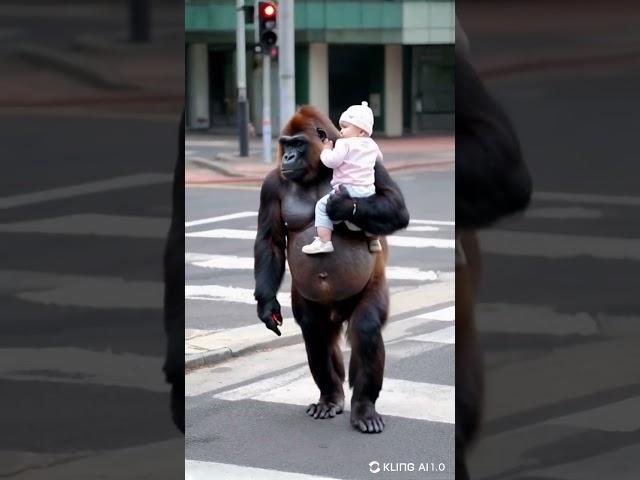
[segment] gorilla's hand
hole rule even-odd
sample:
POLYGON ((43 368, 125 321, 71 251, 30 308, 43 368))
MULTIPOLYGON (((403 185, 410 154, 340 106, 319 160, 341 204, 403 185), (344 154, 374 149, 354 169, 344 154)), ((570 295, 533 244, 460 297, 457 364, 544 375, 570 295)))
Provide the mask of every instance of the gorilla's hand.
POLYGON ((279 336, 281 336, 281 332, 277 327, 282 325, 281 306, 275 297, 265 302, 258 302, 257 309, 257 313, 260 320, 264 323, 266 327, 274 332, 279 336))
POLYGON ((354 208, 354 200, 343 185, 338 185, 338 192, 333 192, 330 196, 327 203, 326 208, 327 213, 330 219, 334 221, 352 220, 354 208))

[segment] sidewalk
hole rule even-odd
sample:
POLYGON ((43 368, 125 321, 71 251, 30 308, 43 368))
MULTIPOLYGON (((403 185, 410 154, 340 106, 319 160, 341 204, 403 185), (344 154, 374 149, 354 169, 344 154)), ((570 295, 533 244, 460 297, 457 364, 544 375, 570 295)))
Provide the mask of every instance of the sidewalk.
MULTIPOLYGON (((287 346, 302 342, 302 337, 299 326, 292 317, 283 318, 283 325, 279 327, 283 335, 279 337, 269 330, 256 318, 256 324, 227 330, 218 330, 185 338, 185 369, 188 371, 217 364, 231 357, 236 357, 260 350, 287 346)), ((387 340, 396 333, 399 325, 413 322, 414 317, 403 318, 402 322, 392 317, 405 316, 428 307, 434 307, 454 301, 454 279, 447 275, 443 275, 439 281, 392 294, 391 299, 390 320, 384 331, 387 340)), ((418 323, 424 321, 417 319, 418 323)))
MULTIPOLYGON (((30 23, 24 20, 31 9, 21 5, 3 6, 0 10, 5 10, 20 21, 16 27, 16 34, 6 40, 0 52, 0 59, 3 63, 3 88, 0 94, 0 108, 5 109, 98 108, 113 111, 141 112, 147 114, 174 114, 182 111, 184 99, 184 27, 174 18, 184 10, 182 5, 155 5, 152 23, 152 41, 135 45, 128 40, 126 5, 94 2, 70 6, 66 11, 70 18, 51 14, 51 25, 59 27, 61 33, 53 39, 40 32, 40 23, 30 23), (101 30, 91 29, 92 22, 99 22, 101 30)), ((42 12, 36 20, 42 21, 42 12)))
MULTIPOLYGON (((275 158, 269 164, 262 162, 262 138, 251 138, 249 145, 249 157, 243 158, 238 156, 239 147, 237 137, 228 135, 212 135, 188 133, 185 139, 185 149, 188 153, 191 148, 206 147, 216 151, 208 156, 186 156, 185 183, 189 185, 228 183, 261 183, 267 173, 277 167, 278 163, 275 158)), ((455 154, 455 140, 453 134, 449 135, 391 138, 376 139, 384 156, 384 162, 387 168, 391 172, 425 170, 446 170, 454 168, 455 154)), ((273 143, 274 152, 276 147, 276 139, 273 143)))

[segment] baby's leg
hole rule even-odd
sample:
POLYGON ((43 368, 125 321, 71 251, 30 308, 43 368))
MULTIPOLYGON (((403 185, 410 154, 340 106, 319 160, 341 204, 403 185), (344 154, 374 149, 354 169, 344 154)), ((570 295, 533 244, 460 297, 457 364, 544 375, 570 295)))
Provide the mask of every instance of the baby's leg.
POLYGON ((327 215, 326 206, 329 197, 329 193, 316 202, 315 213, 315 225, 320 239, 326 242, 331 240, 333 228, 333 223, 327 215))
POLYGON ((315 215, 315 225, 317 229, 318 235, 311 244, 302 247, 302 252, 311 255, 321 253, 329 253, 333 251, 333 246, 331 240, 333 225, 326 212, 326 205, 329 195, 326 195, 319 200, 316 204, 315 215))

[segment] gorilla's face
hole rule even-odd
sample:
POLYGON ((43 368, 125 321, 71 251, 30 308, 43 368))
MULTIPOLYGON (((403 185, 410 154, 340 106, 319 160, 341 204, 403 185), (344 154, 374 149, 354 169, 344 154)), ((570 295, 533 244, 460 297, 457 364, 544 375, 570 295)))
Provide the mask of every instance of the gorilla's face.
POLYGON ((334 141, 341 136, 338 131, 328 118, 310 106, 303 106, 295 114, 283 129, 279 140, 278 153, 280 160, 280 168, 281 176, 287 180, 301 184, 306 184, 321 181, 331 176, 331 169, 323 165, 320 158, 323 148, 323 140, 328 139, 334 141))
POLYGON ((284 177, 294 182, 302 179, 305 175, 309 167, 307 159, 309 151, 310 140, 306 134, 301 133, 291 136, 282 135, 279 140, 283 153, 281 161, 281 172, 284 177))

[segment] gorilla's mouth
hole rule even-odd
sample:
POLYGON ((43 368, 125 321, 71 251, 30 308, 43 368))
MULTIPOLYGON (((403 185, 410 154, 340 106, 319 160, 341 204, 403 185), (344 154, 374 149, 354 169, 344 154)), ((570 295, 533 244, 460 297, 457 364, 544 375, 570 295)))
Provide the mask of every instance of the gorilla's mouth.
POLYGON ((281 169, 281 173, 286 177, 294 176, 299 172, 306 169, 302 168, 295 168, 293 169, 281 169))

